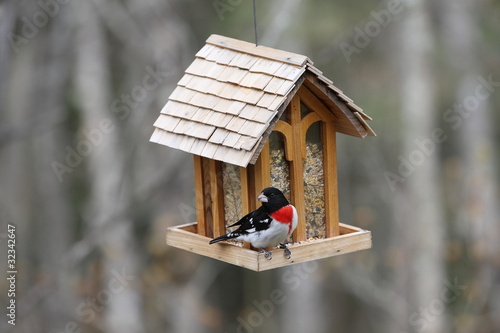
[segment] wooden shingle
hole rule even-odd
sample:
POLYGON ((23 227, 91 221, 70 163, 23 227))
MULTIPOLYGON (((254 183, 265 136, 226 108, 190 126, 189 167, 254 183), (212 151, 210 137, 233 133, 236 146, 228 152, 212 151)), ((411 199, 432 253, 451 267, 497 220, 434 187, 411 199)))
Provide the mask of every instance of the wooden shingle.
POLYGON ((163 109, 162 112, 163 113, 181 118, 186 119, 191 119, 192 117, 196 112, 198 108, 192 105, 173 101, 169 101, 166 106, 168 106, 163 109))
POLYGON ((208 142, 207 141, 203 149, 200 154, 202 156, 210 159, 214 159, 213 158, 219 146, 218 144, 215 144, 208 142))
POLYGON ((238 84, 245 87, 254 88, 262 91, 273 78, 273 76, 268 75, 260 73, 248 72, 247 72, 245 76, 243 78, 238 84))
POLYGON ((237 91, 233 97, 233 99, 249 104, 257 104, 257 103, 264 94, 263 90, 258 90, 244 87, 240 87, 237 91))
POLYGON ((225 146, 219 145, 213 157, 213 159, 218 160, 225 159, 225 156, 233 149, 225 146))
POLYGON ((255 115, 256 114, 257 114, 260 109, 258 106, 250 105, 252 104, 246 104, 239 114, 239 117, 250 120, 252 120, 255 115))
POLYGON ((153 126, 161 129, 165 129, 168 117, 166 115, 160 114, 160 115, 157 119, 153 125, 153 126))
POLYGON ((209 142, 217 144, 222 144, 231 132, 221 128, 217 128, 214 132, 210 137, 209 142))
POLYGON ((226 111, 230 106, 233 102, 232 100, 223 98, 220 98, 218 102, 213 108, 213 110, 224 113, 226 113, 226 111))
POLYGON ((194 121, 204 123, 208 122, 206 120, 209 118, 210 114, 211 111, 203 108, 198 108, 196 113, 192 116, 191 120, 194 121))
POLYGON ((373 136, 377 135, 375 133, 367 123, 363 116, 358 112, 354 112, 354 114, 358 119, 363 126, 368 132, 368 134, 373 136))
POLYGON ((232 120, 224 127, 227 129, 234 132, 237 132, 242 128, 246 121, 245 119, 237 117, 233 117, 232 120))
POLYGON ((239 142, 237 147, 240 149, 247 150, 251 150, 254 145, 259 143, 261 138, 259 139, 253 139, 255 138, 244 136, 246 137, 242 137, 242 138, 239 142))
POLYGON ((181 102, 187 104, 193 96, 193 91, 190 90, 180 86, 177 86, 170 96, 169 99, 170 100, 181 102))
POLYGON ((260 137, 262 134, 267 128, 266 124, 259 123, 252 121, 246 121, 239 131, 237 132, 243 135, 250 136, 256 138, 260 137))
POLYGON ((195 77, 195 79, 190 80, 185 86, 186 88, 200 92, 205 93, 207 93, 209 88, 211 84, 213 84, 214 80, 204 77, 195 77))
POLYGON ((222 144, 229 147, 233 148, 236 144, 241 138, 241 135, 233 132, 230 132, 222 144))
POLYGON ((181 119, 178 124, 172 132, 175 133, 190 136, 201 139, 208 139, 216 129, 216 127, 201 123, 191 122, 181 119))
POLYGON ((277 92, 283 84, 287 82, 285 79, 277 77, 273 77, 270 81, 266 87, 264 87, 264 91, 268 93, 276 94, 276 90, 277 92))
POLYGON ((268 106, 269 111, 270 110, 276 110, 285 102, 286 98, 282 97, 272 100, 274 101, 268 106))
POLYGON ((238 53, 234 51, 228 49, 224 49, 215 59, 208 59, 207 57, 207 60, 211 60, 216 62, 216 63, 224 65, 228 65, 237 54, 238 56, 238 53))
POLYGON ((184 136, 180 142, 178 148, 180 150, 189 151, 193 145, 195 141, 195 138, 188 136, 184 136))
POLYGON ((227 113, 235 115, 238 115, 243 108, 244 108, 246 104, 242 102, 234 100, 233 100, 229 106, 225 111, 227 113))
POLYGON ((198 71, 199 72, 193 73, 197 76, 202 77, 206 77, 211 78, 217 80, 217 79, 220 74, 226 67, 223 65, 217 63, 204 60, 200 60, 200 66, 203 68, 198 71))
POLYGON ((220 98, 216 96, 195 91, 193 95, 192 93, 192 97, 189 101, 189 104, 195 106, 204 108, 211 109, 217 104, 220 98))
POLYGON ((272 75, 274 75, 277 70, 281 67, 282 63, 278 61, 262 58, 259 59, 254 63, 252 67, 249 68, 250 72, 262 73, 272 75))
POLYGON ((279 68, 274 75, 281 78, 289 80, 293 80, 299 77, 298 76, 301 70, 302 69, 288 64, 282 64, 279 68))
POLYGON ((272 110, 270 106, 273 105, 274 101, 277 99, 282 100, 284 99, 283 96, 279 96, 274 94, 264 93, 264 94, 261 98, 256 105, 262 108, 266 108, 272 110))
POLYGON ((181 79, 178 83, 179 86, 186 86, 189 82, 189 81, 195 77, 196 76, 194 76, 190 74, 186 73, 181 79))
POLYGON ((243 78, 247 73, 247 71, 243 69, 241 69, 237 67, 225 67, 223 71, 221 72, 217 78, 218 81, 227 82, 229 82, 238 85, 243 78))
POLYGON ((290 91, 295 85, 294 81, 285 81, 275 92, 276 94, 284 96, 288 94, 290 91))
POLYGON ((226 56, 226 49, 218 47, 216 47, 210 51, 204 58, 205 60, 217 62, 217 59, 222 58, 225 56, 226 56))
POLYGON ((256 63, 259 58, 245 53, 240 53, 236 56, 235 56, 229 64, 230 66, 248 70, 249 69, 256 63))
POLYGON ((158 124, 160 126, 155 126, 165 131, 172 132, 180 121, 182 119, 180 118, 164 115, 160 115, 159 119, 161 118, 163 120, 161 124, 162 125, 158 124))
POLYGON ((213 45, 208 44, 206 45, 196 53, 196 57, 204 58, 216 47, 213 45))
POLYGON ((255 122, 265 123, 269 122, 269 121, 276 113, 276 112, 268 110, 267 108, 259 108, 254 114, 252 118, 252 120, 257 121, 255 122))
POLYGON ((206 123, 215 126, 219 128, 223 128, 224 127, 232 120, 234 116, 214 111, 211 111, 208 115, 208 116, 205 120, 206 123))
POLYGON ((199 76, 205 76, 205 74, 204 74, 207 70, 207 65, 206 67, 207 61, 203 60, 205 59, 196 58, 195 59, 185 71, 185 73, 194 75, 199 76))
POLYGON ((231 100, 232 100, 234 95, 238 92, 239 88, 239 86, 235 84, 227 83, 229 84, 225 84, 224 88, 220 91, 219 96, 220 97, 224 99, 231 100))
POLYGON ((155 128, 153 133, 150 139, 151 142, 158 143, 160 139, 160 138, 165 131, 159 128, 155 128))
POLYGON ((183 139, 183 135, 177 135, 173 133, 164 131, 163 132, 158 142, 160 144, 162 144, 168 146, 172 148, 178 149, 181 141, 183 139))
POLYGON ((214 80, 210 80, 211 82, 207 89, 207 92, 210 94, 218 96, 225 86, 224 83, 214 80))
POLYGON ((191 148, 189 151, 193 154, 201 156, 201 154, 207 142, 206 140, 199 139, 195 139, 191 148))

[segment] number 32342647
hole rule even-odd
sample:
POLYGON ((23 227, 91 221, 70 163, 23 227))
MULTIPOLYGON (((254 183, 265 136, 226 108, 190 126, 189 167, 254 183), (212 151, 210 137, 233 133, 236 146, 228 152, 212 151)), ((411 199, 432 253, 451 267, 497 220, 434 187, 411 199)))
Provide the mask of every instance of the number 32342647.
POLYGON ((9 224, 8 227, 8 252, 7 250, 8 258, 7 257, 8 261, 9 268, 11 268, 15 267, 16 251, 15 252, 16 243, 15 226, 9 224))

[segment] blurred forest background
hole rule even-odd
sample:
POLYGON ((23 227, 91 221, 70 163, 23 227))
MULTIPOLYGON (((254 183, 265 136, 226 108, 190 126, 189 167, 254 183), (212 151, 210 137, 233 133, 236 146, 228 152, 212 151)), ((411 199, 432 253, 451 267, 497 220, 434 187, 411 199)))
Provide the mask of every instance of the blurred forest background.
POLYGON ((338 135, 339 188, 341 221, 372 230, 374 249, 261 273, 256 273, 169 247, 165 243, 166 227, 195 220, 192 159, 191 155, 148 142, 156 118, 184 71, 211 33, 254 42, 252 1, 248 0, 5 0, 0 2, 0 187, 1 293, 2 305, 0 331, 7 332, 344 332, 442 333, 447 332, 500 332, 500 210, 499 206, 500 76, 500 1, 490 0, 441 0, 337 1, 257 0, 260 44, 306 55, 374 120, 370 124, 379 136, 362 139, 338 135), (15 224, 17 245, 16 326, 7 323, 7 224, 15 224))

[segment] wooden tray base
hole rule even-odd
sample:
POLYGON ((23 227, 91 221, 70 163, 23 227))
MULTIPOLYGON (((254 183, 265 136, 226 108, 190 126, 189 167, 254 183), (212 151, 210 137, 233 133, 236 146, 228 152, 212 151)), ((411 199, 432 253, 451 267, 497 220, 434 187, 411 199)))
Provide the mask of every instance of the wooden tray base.
POLYGON ((340 223, 340 235, 335 237, 324 239, 315 239, 293 244, 287 244, 292 254, 291 259, 286 259, 283 254, 283 250, 276 248, 271 251, 273 255, 271 260, 266 259, 263 253, 253 250, 241 247, 236 244, 225 242, 220 242, 216 244, 209 245, 210 238, 203 236, 197 234, 197 222, 167 228, 166 239, 166 243, 171 246, 223 261, 235 265, 256 271, 262 271, 298 263, 321 259, 334 256, 367 249, 372 248, 371 232, 352 226, 346 224, 340 223))

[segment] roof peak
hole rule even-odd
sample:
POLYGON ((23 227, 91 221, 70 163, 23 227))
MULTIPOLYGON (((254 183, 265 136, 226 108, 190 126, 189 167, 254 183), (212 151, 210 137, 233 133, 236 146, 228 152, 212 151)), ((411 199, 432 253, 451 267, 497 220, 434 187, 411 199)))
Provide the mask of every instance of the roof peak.
POLYGON ((215 46, 233 50, 235 51, 282 62, 301 67, 307 63, 312 64, 312 61, 306 56, 261 45, 256 46, 254 43, 247 42, 231 38, 215 34, 213 34, 207 39, 206 44, 210 44, 215 46))

